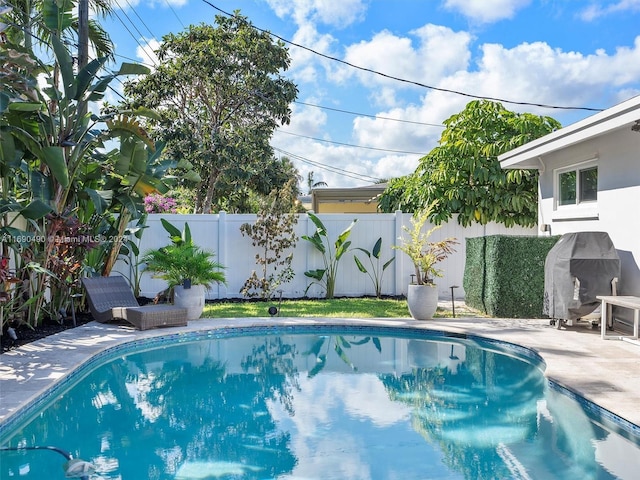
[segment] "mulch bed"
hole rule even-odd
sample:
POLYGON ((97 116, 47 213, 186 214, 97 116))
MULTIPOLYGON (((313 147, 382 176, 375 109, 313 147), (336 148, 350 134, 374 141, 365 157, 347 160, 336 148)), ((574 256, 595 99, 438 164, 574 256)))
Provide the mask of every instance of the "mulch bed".
MULTIPOLYGON (((46 319, 36 327, 32 327, 25 325, 13 326, 15 332, 18 340, 13 340, 8 333, 6 326, 3 330, 1 338, 1 347, 0 354, 32 342, 74 327, 72 317, 67 317, 62 324, 56 320, 46 319)), ((80 326, 90 322, 94 319, 89 312, 76 312, 76 326, 80 326)), ((144 297, 139 297, 138 301, 140 305, 146 305, 154 300, 144 297)), ((123 324, 128 324, 124 321, 123 324)))

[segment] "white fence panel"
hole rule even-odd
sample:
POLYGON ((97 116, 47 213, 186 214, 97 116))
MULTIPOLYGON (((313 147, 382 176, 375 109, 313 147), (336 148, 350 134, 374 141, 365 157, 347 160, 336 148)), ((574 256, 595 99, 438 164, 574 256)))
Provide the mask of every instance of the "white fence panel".
MULTIPOLYGON (((396 258, 382 276, 382 294, 387 295, 406 295, 407 287, 413 273, 413 266, 409 258, 399 250, 392 248, 403 234, 403 226, 411 228, 411 214, 397 213, 393 214, 318 214, 327 229, 329 241, 333 250, 336 238, 357 218, 350 237, 351 250, 344 255, 338 264, 338 271, 335 296, 350 296, 375 295, 374 284, 367 275, 359 271, 353 258, 356 254, 370 272, 371 266, 365 254, 355 248, 362 248, 370 252, 378 238, 382 238, 381 265, 391 258, 396 258)), ((194 241, 198 246, 215 253, 215 260, 225 266, 227 285, 217 285, 207 292, 207 299, 241 298, 240 290, 253 271, 260 268, 255 261, 256 254, 264 255, 252 243, 251 238, 242 235, 240 228, 242 224, 255 222, 256 214, 230 214, 222 213, 209 215, 183 215, 175 214, 149 215, 146 229, 138 245, 142 254, 148 250, 161 247, 169 243, 168 234, 163 227, 159 218, 164 218, 181 231, 188 222, 194 241)), ((456 252, 440 264, 443 276, 437 280, 440 298, 451 298, 451 286, 456 286, 454 293, 455 298, 464 298, 463 282, 466 254, 466 238, 500 234, 509 235, 536 235, 536 229, 519 227, 509 228, 496 224, 461 227, 454 218, 433 232, 432 240, 436 241, 449 237, 457 238, 456 252)), ((293 267, 295 274, 293 281, 280 286, 284 298, 302 297, 311 281, 303 272, 324 266, 322 256, 308 241, 301 239, 302 235, 312 236, 316 227, 306 214, 300 214, 297 219, 296 232, 299 238, 293 254, 293 267)), ((142 296, 153 297, 167 286, 163 280, 153 278, 147 273, 143 273, 140 282, 142 296)), ((133 258, 128 262, 119 259, 113 272, 133 279, 134 271, 131 267, 138 260, 133 258)), ((324 290, 315 284, 307 290, 310 297, 324 296, 324 290)), ((433 227, 425 224, 425 231, 433 227)))

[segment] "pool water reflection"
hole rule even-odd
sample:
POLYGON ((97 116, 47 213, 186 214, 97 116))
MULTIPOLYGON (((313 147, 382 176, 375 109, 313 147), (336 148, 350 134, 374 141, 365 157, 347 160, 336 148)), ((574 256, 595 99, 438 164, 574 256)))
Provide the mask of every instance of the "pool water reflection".
MULTIPOLYGON (((426 338, 332 331, 305 334, 261 335, 203 339, 126 353, 92 370, 78 384, 51 400, 37 416, 3 438, 2 445, 56 445, 96 465, 92 479, 387 479, 578 478, 583 479, 632 478, 640 468, 638 440, 605 429, 588 417, 580 403, 548 387, 535 358, 520 358, 492 344, 441 336, 426 338)), ((0 478, 64 478, 58 458, 29 452, 2 453, 0 478)))

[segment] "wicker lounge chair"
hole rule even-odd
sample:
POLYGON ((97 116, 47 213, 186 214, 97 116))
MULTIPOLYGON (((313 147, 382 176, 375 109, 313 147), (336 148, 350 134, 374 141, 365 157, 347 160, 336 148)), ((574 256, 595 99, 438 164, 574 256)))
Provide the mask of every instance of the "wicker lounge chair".
POLYGON ((168 326, 187 326, 187 309, 171 305, 159 304, 140 306, 125 278, 121 276, 113 276, 109 277, 91 277, 83 278, 82 282, 87 293, 89 307, 94 320, 103 323, 116 319, 123 319, 131 323, 139 330, 168 326))

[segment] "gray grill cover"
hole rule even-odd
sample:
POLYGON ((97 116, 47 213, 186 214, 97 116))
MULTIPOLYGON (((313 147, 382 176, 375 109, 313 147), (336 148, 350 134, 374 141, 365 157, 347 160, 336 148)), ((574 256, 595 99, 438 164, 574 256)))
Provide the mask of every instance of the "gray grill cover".
POLYGON ((596 298, 597 295, 612 295, 611 281, 620 275, 620 259, 607 232, 577 232, 563 235, 547 255, 545 263, 545 283, 543 305, 543 313, 554 319, 576 320, 593 312, 601 304, 596 298))

